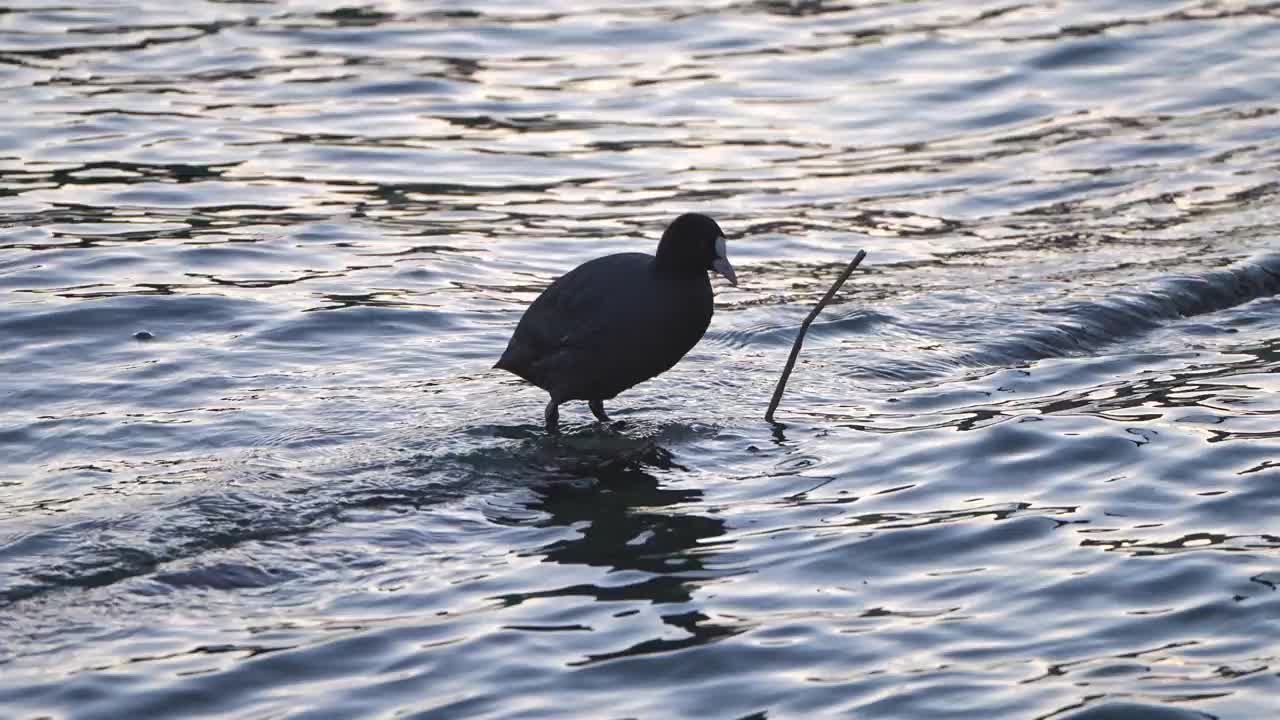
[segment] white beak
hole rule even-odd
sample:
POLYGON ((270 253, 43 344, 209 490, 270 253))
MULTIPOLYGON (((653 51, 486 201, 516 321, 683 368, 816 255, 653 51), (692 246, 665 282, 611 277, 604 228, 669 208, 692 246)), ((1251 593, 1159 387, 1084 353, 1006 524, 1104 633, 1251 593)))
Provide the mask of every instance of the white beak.
POLYGON ((720 236, 716 240, 715 250, 716 256, 712 264, 712 269, 729 281, 732 286, 737 286, 736 274, 732 266, 727 259, 727 250, 724 236, 720 236))

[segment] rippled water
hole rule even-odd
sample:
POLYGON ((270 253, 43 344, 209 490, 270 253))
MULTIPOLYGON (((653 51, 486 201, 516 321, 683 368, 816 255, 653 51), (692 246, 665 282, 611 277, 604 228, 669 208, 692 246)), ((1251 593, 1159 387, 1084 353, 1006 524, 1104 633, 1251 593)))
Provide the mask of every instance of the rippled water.
POLYGON ((909 2, 555 3, 83 2, 17 0, 0 9, 0 665, 0 715, 7 717, 457 717, 1260 718, 1280 714, 1280 208, 1280 5, 1261 2, 909 2), (609 403, 622 428, 598 428, 582 404, 566 405, 560 442, 540 432, 543 393, 491 368, 524 306, 552 277, 597 254, 651 249, 667 220, 689 209, 712 214, 728 232, 742 287, 717 282, 717 313, 706 339, 673 371, 609 403), (761 418, 798 323, 858 247, 869 257, 812 329, 774 427, 761 418))

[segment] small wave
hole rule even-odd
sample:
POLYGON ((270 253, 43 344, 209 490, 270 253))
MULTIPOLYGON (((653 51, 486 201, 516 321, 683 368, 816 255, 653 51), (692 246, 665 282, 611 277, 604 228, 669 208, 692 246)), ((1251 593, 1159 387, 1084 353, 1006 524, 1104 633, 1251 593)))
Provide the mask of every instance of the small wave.
POLYGON ((1028 361, 1092 351, 1102 346, 1144 333, 1170 321, 1219 311, 1280 293, 1280 255, 1269 255, 1221 270, 1170 278, 1141 291, 1120 294, 1102 301, 1076 303, 1043 309, 1037 313, 1050 320, 1045 325, 1014 331, 1008 338, 993 342, 961 358, 964 364, 992 364, 997 362, 1028 361))
MULTIPOLYGON (((916 351, 910 359, 877 352, 874 362, 863 359, 852 373, 892 382, 917 382, 959 370, 1012 366, 1051 358, 1084 355, 1142 335, 1179 320, 1214 313, 1280 293, 1280 254, 1259 256, 1219 270, 1170 277, 1152 283, 1144 288, 1114 293, 1105 299, 1064 303, 1021 313, 1001 328, 996 319, 984 324, 997 328, 982 330, 985 336, 974 338, 978 325, 965 325, 962 339, 930 337, 932 346, 963 342, 967 347, 959 350, 916 351)), ((947 336, 950 323, 941 326, 930 320, 931 335, 947 336)))
POLYGON ((483 425, 463 428, 428 447, 413 447, 412 439, 381 436, 372 443, 351 442, 342 455, 315 461, 312 447, 306 447, 311 459, 293 467, 287 458, 261 453, 224 464, 221 472, 233 475, 232 489, 195 495, 139 511, 57 524, 0 539, 0 608, 61 590, 96 588, 146 576, 167 585, 215 588, 258 587, 282 581, 296 574, 290 567, 252 566, 217 558, 208 566, 195 562, 198 557, 255 542, 276 541, 316 532, 371 511, 394 507, 427 508, 517 487, 543 490, 572 482, 678 467, 667 447, 715 432, 712 426, 674 423, 663 425, 636 424, 625 434, 574 427, 553 441, 534 427, 483 425))
MULTIPOLYGON (((758 322, 746 327, 707 333, 705 342, 712 346, 734 348, 764 345, 769 346, 788 347, 793 343, 802 318, 794 318, 784 322, 768 321, 758 322)), ((815 334, 855 334, 863 332, 879 323, 888 321, 890 316, 864 309, 854 309, 844 316, 826 320, 819 316, 812 326, 810 332, 815 334)))

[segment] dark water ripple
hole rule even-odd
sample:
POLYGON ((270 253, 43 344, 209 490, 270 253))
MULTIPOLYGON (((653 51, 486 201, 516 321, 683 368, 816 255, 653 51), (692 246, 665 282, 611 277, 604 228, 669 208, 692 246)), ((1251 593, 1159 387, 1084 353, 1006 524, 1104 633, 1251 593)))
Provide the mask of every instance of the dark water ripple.
POLYGON ((24 0, 0 15, 0 459, 0 715, 7 717, 453 717, 1262 718, 1280 713, 1279 477, 1280 199, 1280 5, 1266 2, 777 2, 451 5, 432 2, 54 3, 24 0), (742 287, 717 284, 717 316, 707 337, 676 370, 613 401, 624 427, 602 430, 571 406, 561 442, 542 437, 539 394, 490 369, 521 309, 551 278, 590 256, 650 246, 668 218, 686 209, 712 213, 729 232, 742 287), (858 247, 869 259, 813 327, 775 427, 759 419, 797 325, 858 247))

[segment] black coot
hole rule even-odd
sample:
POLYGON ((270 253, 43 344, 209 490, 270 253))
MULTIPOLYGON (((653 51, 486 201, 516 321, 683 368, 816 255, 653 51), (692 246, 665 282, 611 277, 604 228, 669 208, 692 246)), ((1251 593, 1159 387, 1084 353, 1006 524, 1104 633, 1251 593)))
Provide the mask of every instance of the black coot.
POLYGON ((596 419, 608 421, 602 402, 673 367, 702 337, 713 314, 713 294, 707 271, 714 270, 736 285, 736 276, 727 259, 724 235, 716 222, 705 215, 691 213, 679 216, 664 232, 655 256, 642 253, 613 254, 586 262, 553 282, 526 310, 496 368, 506 370, 551 393, 544 417, 549 433, 558 431, 558 405, 569 400, 587 400, 596 419))

